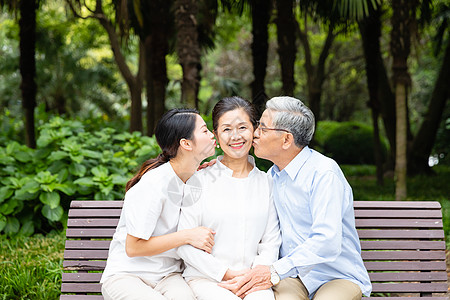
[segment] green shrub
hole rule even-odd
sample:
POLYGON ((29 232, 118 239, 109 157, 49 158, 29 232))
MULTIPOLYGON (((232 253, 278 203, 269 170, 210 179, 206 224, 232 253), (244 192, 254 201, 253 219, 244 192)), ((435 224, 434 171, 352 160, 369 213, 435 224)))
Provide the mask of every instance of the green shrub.
MULTIPOLYGON (((324 141, 323 146, 325 154, 333 158, 340 164, 374 164, 374 154, 373 131, 371 127, 357 122, 345 122, 334 128, 328 135, 324 141)), ((385 158, 387 151, 387 147, 385 142, 382 142, 382 153, 385 158)))
POLYGON ((325 141, 329 138, 331 132, 332 132, 341 125, 341 123, 334 121, 319 121, 317 124, 316 129, 314 135, 314 148, 319 151, 323 153, 324 145, 325 141))
POLYGON ((91 132, 86 131, 82 122, 65 120, 59 117, 54 117, 38 129, 37 149, 31 149, 14 141, 10 142, 4 147, 0 147, 0 174, 2 186, 0 190, 0 231, 8 235, 18 234, 30 235, 36 232, 46 232, 54 228, 60 228, 65 222, 65 214, 72 199, 123 199, 124 186, 135 170, 144 160, 157 155, 160 149, 154 138, 143 136, 139 133, 118 132, 110 127, 91 132))

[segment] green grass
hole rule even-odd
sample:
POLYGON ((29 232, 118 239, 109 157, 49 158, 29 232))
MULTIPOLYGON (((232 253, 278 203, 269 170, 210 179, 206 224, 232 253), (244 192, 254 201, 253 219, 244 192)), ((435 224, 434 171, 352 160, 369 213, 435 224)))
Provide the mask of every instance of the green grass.
POLYGON ((64 247, 64 234, 50 234, 45 237, 41 235, 36 235, 32 237, 19 237, 8 239, 0 235, 0 299, 58 299, 60 293, 63 255, 64 247))
MULTIPOLYGON (((16 237, 8 239, 4 236, 0 236, 0 300, 5 299, 58 299, 60 292, 64 243, 65 237, 63 232, 45 236, 39 235, 31 237, 16 237)), ((448 185, 450 181, 450 167, 440 166, 435 168, 436 176, 420 176, 408 179, 408 200, 434 200, 441 201, 447 249, 450 249, 450 193, 448 185)), ((349 166, 341 166, 352 187, 355 200, 395 200, 395 189, 393 179, 385 178, 385 184, 380 187, 376 183, 374 166, 349 166)))

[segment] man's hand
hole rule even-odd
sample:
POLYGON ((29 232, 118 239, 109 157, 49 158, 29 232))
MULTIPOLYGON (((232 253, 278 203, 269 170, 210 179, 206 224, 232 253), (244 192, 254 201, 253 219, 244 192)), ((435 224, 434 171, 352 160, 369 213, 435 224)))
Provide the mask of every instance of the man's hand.
POLYGON ((232 279, 218 284, 218 285, 231 291, 239 297, 243 298, 250 293, 260 290, 264 290, 273 286, 270 280, 271 275, 269 266, 258 265, 247 273, 241 276, 238 276, 232 279))

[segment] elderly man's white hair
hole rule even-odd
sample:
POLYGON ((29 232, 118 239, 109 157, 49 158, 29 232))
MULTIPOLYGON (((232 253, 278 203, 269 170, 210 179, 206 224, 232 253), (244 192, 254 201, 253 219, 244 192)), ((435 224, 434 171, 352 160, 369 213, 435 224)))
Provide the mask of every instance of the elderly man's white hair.
POLYGON ((298 99, 287 96, 279 96, 271 99, 266 103, 266 107, 272 114, 273 127, 287 130, 293 134, 295 145, 300 148, 309 145, 315 130, 315 120, 314 115, 311 110, 298 99))

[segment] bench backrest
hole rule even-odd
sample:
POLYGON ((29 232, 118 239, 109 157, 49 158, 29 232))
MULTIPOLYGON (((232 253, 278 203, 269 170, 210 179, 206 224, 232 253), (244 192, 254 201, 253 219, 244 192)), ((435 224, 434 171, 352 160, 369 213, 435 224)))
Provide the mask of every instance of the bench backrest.
MULTIPOLYGON (((389 295, 393 293, 397 296, 408 296, 407 300, 420 299, 448 300, 445 294, 448 288, 445 258, 445 244, 440 203, 433 201, 402 201, 354 201, 356 224, 361 242, 363 260, 368 271, 373 285, 373 296, 381 296, 375 299, 399 299, 389 295)), ((110 241, 115 231, 120 215, 123 201, 72 201, 69 215, 63 267, 65 271, 62 276, 61 299, 103 299, 100 294, 101 288, 100 284, 101 272, 105 267, 110 241)))

